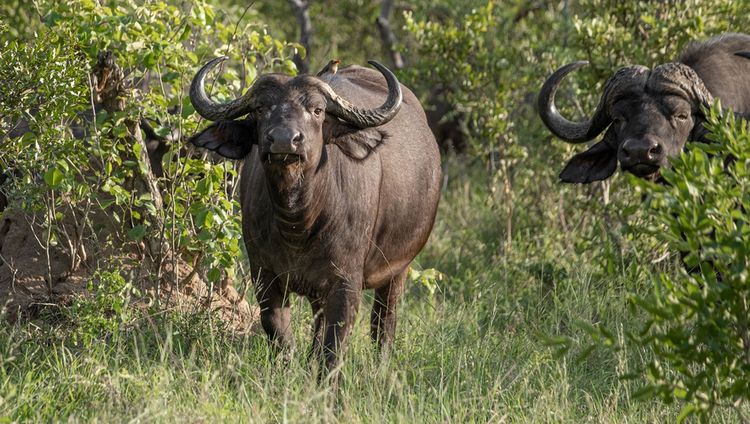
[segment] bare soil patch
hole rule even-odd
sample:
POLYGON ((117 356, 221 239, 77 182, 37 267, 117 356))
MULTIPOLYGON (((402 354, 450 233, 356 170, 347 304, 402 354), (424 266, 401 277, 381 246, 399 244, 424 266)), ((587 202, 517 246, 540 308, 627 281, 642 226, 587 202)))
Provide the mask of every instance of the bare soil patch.
MULTIPOLYGON (((254 333, 258 330, 259 314, 257 306, 248 304, 243 295, 237 292, 231 281, 225 280, 212 287, 205 278, 183 259, 173 257, 163 261, 160 278, 156 278, 155 265, 147 256, 139 252, 136 243, 112 243, 111 218, 103 215, 94 218, 95 223, 82 238, 77 255, 80 260, 73 266, 73 250, 65 240, 48 240, 47 230, 42 226, 43 220, 41 216, 17 210, 6 210, 0 219, 0 306, 6 308, 9 318, 14 321, 23 316, 32 316, 39 305, 65 305, 75 296, 86 296, 90 294, 87 286, 99 284, 96 271, 100 269, 117 270, 140 291, 141 296, 136 300, 136 304, 147 305, 158 297, 163 308, 193 313, 209 311, 221 319, 231 331, 242 333, 254 333)), ((62 232, 73 235, 82 230, 76 224, 72 210, 57 222, 62 232)))

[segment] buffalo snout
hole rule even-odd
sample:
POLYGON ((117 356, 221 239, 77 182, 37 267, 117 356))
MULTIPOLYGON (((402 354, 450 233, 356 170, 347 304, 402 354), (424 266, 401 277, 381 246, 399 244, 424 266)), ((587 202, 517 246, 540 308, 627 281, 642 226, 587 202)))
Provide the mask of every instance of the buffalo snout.
POLYGON ((304 138, 303 133, 293 128, 285 127, 277 127, 268 131, 266 138, 270 144, 269 149, 270 153, 277 154, 299 154, 301 144, 304 138))
POLYGON ((660 166, 664 164, 666 159, 666 154, 662 143, 656 137, 627 138, 622 144, 619 149, 618 159, 623 169, 640 176, 644 176, 652 173, 660 166))

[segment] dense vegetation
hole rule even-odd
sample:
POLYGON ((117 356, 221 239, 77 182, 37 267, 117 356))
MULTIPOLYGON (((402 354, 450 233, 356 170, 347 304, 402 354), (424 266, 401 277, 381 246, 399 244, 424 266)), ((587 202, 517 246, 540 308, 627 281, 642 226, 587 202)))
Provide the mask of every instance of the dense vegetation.
MULTIPOLYGON (((207 59, 224 53, 233 59, 211 90, 219 101, 242 92, 261 71, 296 72, 292 57, 301 50, 292 8, 287 2, 92 0, 34 1, 11 0, 0 5, 0 167, 13 170, 4 190, 13 208, 40 217, 39 243, 69 251, 73 269, 88 257, 87 294, 58 305, 52 297, 24 318, 0 326, 0 421, 185 421, 488 422, 670 422, 692 413, 715 422, 747 421, 750 372, 750 338, 747 327, 750 159, 748 125, 713 112, 711 127, 716 144, 692 146, 664 176, 672 185, 656 186, 618 174, 610 182, 584 186, 561 186, 556 175, 574 148, 553 139, 536 116, 533 100, 543 80, 553 69, 572 60, 588 59, 592 65, 576 73, 560 102, 571 116, 594 110, 605 79, 620 66, 637 63, 649 66, 671 60, 690 40, 750 27, 747 5, 734 0, 644 1, 566 1, 418 0, 397 2, 391 21, 407 65, 397 75, 424 100, 436 97, 456 106, 470 144, 465 154, 444 156, 445 187, 432 239, 413 266, 412 282, 402 303, 394 353, 382 364, 369 344, 364 317, 358 324, 344 365, 342 389, 333 403, 315 379, 302 348, 288 365, 270 361, 264 337, 233 333, 216 315, 160 307, 164 264, 179 259, 191 265, 212 288, 229 280, 243 293, 252 275, 243 265, 235 188, 237 164, 211 161, 179 142, 168 145, 162 175, 153 180, 140 121, 146 118, 158 136, 188 135, 205 126, 193 111, 186 94, 191 76, 207 59), (132 83, 119 97, 122 107, 91 111, 99 93, 90 74, 103 50, 109 50, 132 83), (30 130, 20 138, 5 137, 22 117, 30 130), (685 261, 701 272, 686 274, 677 250, 689 251, 685 261), (133 271, 132 255, 144 258, 148 272, 133 271), (103 232, 99 216, 114 217, 103 232), (73 133, 75 124, 86 128, 83 138, 73 133), (122 246, 130 255, 108 255, 122 246), (736 160, 725 170, 726 156, 736 160)), ((380 2, 313 0, 309 11, 315 30, 309 58, 314 71, 336 56, 346 65, 384 56, 375 24, 380 2)), ((309 307, 297 298, 293 306, 296 344, 305 347, 309 339, 309 307)), ((47 283, 51 296, 54 277, 50 268, 47 283)))

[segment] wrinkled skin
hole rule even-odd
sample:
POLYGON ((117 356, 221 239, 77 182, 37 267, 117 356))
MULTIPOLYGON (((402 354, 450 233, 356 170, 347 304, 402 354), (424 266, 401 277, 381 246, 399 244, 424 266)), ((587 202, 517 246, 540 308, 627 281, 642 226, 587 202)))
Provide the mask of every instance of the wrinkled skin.
MULTIPOLYGON (((274 347, 288 352, 293 343, 290 322, 290 293, 302 295, 310 301, 314 318, 313 352, 330 371, 337 366, 358 311, 363 288, 376 290, 371 319, 371 335, 384 352, 392 344, 395 332, 397 303, 404 287, 408 266, 427 241, 434 222, 439 197, 441 173, 439 152, 435 140, 428 127, 423 109, 414 95, 403 86, 403 103, 398 114, 385 124, 364 128, 327 113, 327 99, 317 88, 317 77, 270 75, 259 80, 253 88, 252 111, 243 121, 220 120, 192 138, 193 143, 233 159, 244 159, 241 180, 243 235, 255 281, 256 296, 261 309, 262 325, 274 347)), ((323 78, 338 95, 355 105, 372 108, 382 103, 387 91, 383 75, 366 68, 351 66, 323 78)))
POLYGON ((554 94, 560 81, 571 71, 583 66, 585 62, 574 63, 560 69, 547 80, 540 94, 539 107, 541 117, 551 131, 563 140, 573 143, 581 143, 591 140, 605 130, 602 140, 583 153, 575 155, 560 174, 561 182, 588 183, 609 178, 620 164, 621 169, 640 177, 655 180, 659 178, 659 168, 669 165, 669 159, 683 150, 688 140, 705 141, 703 107, 710 107, 715 96, 720 98, 723 107, 729 108, 742 117, 750 113, 750 61, 737 52, 750 51, 750 36, 739 34, 726 34, 702 42, 690 44, 677 62, 660 65, 652 70, 642 66, 632 66, 620 69, 607 83, 598 108, 590 120, 579 123, 568 121, 559 114, 554 105, 554 94))

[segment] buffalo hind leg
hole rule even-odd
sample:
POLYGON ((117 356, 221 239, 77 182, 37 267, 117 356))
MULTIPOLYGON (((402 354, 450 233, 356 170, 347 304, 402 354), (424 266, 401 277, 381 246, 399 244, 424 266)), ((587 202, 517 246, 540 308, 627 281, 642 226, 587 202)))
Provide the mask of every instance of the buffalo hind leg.
POLYGON ((324 331, 323 303, 321 299, 310 299, 310 303, 313 314, 313 341, 308 356, 308 360, 313 357, 318 358, 322 355, 323 330, 324 331))
POLYGON ((270 343, 275 352, 283 351, 285 356, 284 360, 288 360, 293 348, 293 338, 291 330, 291 316, 288 295, 271 273, 261 270, 259 277, 256 283, 256 296, 260 309, 260 315, 262 327, 267 335, 270 343))
POLYGON ((408 267, 394 277, 389 284, 375 290, 375 297, 371 317, 371 339, 376 343, 382 355, 387 355, 394 339, 397 319, 396 312, 397 305, 404 288, 404 284, 408 271, 408 267))

